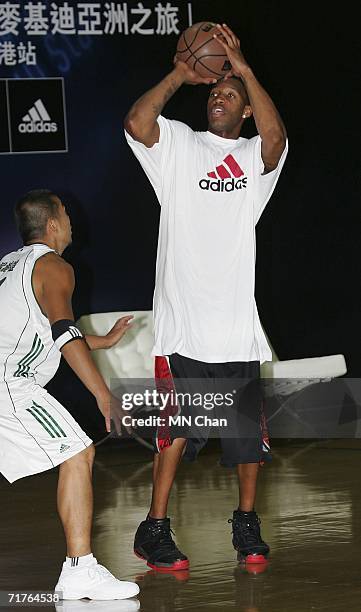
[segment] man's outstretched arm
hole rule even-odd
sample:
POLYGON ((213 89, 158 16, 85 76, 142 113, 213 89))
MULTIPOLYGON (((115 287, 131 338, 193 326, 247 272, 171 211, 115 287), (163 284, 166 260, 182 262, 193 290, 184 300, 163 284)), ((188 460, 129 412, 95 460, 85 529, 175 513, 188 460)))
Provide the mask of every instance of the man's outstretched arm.
POLYGON ((85 337, 86 342, 90 350, 107 349, 112 347, 119 342, 128 329, 132 328, 131 321, 134 318, 133 315, 127 315, 117 320, 115 324, 107 334, 103 336, 86 334, 85 337))
MULTIPOLYGON (((74 320, 71 301, 75 284, 73 268, 59 256, 52 253, 40 258, 34 267, 33 281, 34 291, 38 302, 43 312, 49 320, 50 325, 62 320, 74 320)), ((96 399, 99 408, 105 419, 106 429, 110 433, 110 418, 111 394, 103 378, 92 359, 89 349, 84 339, 79 338, 70 341, 61 348, 61 352, 71 368, 96 399)))
POLYGON ((217 79, 209 78, 203 78, 197 75, 186 63, 179 61, 171 72, 155 86, 144 94, 133 104, 124 121, 124 126, 127 132, 136 140, 142 143, 149 148, 159 141, 159 126, 157 120, 167 102, 184 83, 191 84, 208 84, 215 83, 217 79))
POLYGON ((285 127, 278 111, 272 100, 268 94, 258 81, 249 65, 246 61, 240 49, 240 41, 227 25, 223 23, 223 26, 218 26, 220 31, 217 39, 226 51, 232 67, 232 74, 241 78, 246 89, 258 132, 262 141, 261 153, 265 169, 264 173, 270 172, 276 168, 286 145, 287 136, 285 127))

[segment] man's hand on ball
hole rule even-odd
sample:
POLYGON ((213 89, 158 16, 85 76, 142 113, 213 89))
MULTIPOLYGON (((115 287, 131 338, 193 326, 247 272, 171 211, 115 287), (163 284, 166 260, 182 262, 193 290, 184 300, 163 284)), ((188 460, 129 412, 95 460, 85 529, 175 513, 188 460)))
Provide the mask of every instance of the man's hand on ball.
POLYGON ((240 41, 230 28, 225 24, 221 25, 217 23, 217 28, 219 29, 219 33, 213 35, 222 46, 226 52, 232 68, 225 78, 233 76, 243 77, 250 68, 248 63, 246 61, 240 47, 240 41))
POLYGON ((133 318, 133 315, 127 315, 117 320, 115 324, 110 331, 106 334, 105 338, 106 348, 109 348, 117 344, 126 332, 131 326, 130 322, 133 318))
POLYGON ((216 83, 218 79, 206 77, 202 77, 192 70, 188 64, 180 60, 175 56, 173 61, 176 69, 182 77, 183 83, 191 85, 204 84, 208 84, 208 85, 216 83))

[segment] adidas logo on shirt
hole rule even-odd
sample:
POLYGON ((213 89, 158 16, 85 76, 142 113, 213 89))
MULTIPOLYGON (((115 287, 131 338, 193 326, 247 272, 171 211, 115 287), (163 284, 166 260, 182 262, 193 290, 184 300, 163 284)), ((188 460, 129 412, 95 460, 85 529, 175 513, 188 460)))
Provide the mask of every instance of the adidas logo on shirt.
POLYGON ((233 154, 228 154, 220 165, 216 166, 216 170, 207 173, 208 179, 201 179, 199 182, 199 187, 203 190, 210 190, 216 192, 229 192, 241 189, 246 188, 247 184, 247 178, 242 169, 232 155, 233 154))
POLYGON ((24 133, 58 132, 58 128, 57 123, 51 121, 51 119, 41 99, 39 98, 23 117, 21 122, 18 127, 19 132, 24 133))

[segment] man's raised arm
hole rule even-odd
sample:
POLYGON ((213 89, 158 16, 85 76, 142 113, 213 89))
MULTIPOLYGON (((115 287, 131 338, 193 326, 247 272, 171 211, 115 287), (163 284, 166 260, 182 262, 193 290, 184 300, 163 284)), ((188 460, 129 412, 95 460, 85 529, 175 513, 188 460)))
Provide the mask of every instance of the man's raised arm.
POLYGON ((218 25, 219 30, 219 34, 215 35, 227 53, 230 62, 232 66, 231 74, 241 78, 246 89, 257 129, 262 141, 261 152, 262 158, 264 165, 264 174, 268 173, 276 168, 286 145, 287 136, 285 127, 278 111, 272 100, 268 94, 258 81, 251 68, 246 61, 240 48, 240 42, 238 38, 226 24, 218 25))
POLYGON ((164 107, 169 100, 180 87, 183 83, 192 84, 208 84, 215 83, 217 79, 209 78, 202 78, 197 73, 190 69, 186 63, 177 61, 173 70, 161 81, 155 86, 144 94, 133 104, 124 121, 124 126, 127 132, 137 141, 142 143, 149 148, 159 141, 159 126, 157 120, 164 107))

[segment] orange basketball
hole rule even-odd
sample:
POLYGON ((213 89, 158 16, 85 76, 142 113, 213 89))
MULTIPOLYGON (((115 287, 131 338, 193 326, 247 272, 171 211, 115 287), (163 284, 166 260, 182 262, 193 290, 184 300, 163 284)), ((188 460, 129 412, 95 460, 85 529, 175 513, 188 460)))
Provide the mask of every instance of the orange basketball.
POLYGON ((186 63, 198 74, 202 77, 212 77, 218 79, 224 76, 232 68, 228 57, 220 43, 212 36, 220 32, 213 22, 199 22, 186 29, 181 35, 178 41, 176 54, 176 58, 186 63))

